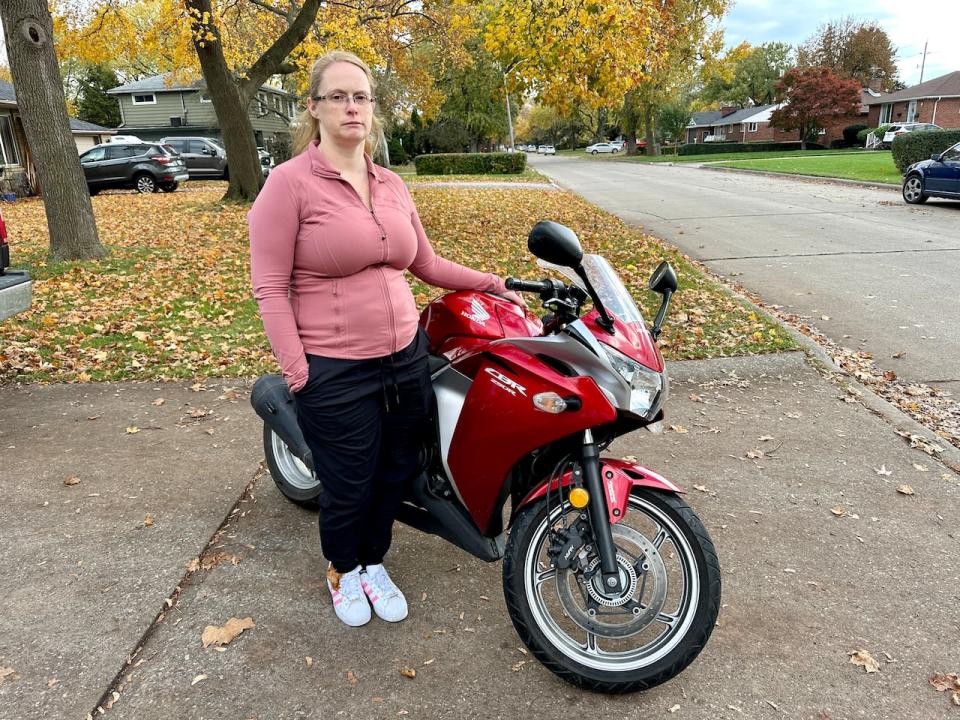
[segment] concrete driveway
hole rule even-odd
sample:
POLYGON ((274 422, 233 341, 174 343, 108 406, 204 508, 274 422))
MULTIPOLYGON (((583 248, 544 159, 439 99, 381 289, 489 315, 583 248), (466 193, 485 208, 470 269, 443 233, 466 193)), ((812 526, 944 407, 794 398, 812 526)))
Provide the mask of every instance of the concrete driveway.
POLYGON ((770 303, 804 317, 842 347, 871 351, 881 369, 895 371, 900 377, 960 393, 960 308, 960 203, 935 199, 922 206, 906 206, 897 191, 747 174, 724 173, 693 167, 530 156, 531 164, 552 179, 603 208, 669 242, 718 273, 729 276, 770 303))

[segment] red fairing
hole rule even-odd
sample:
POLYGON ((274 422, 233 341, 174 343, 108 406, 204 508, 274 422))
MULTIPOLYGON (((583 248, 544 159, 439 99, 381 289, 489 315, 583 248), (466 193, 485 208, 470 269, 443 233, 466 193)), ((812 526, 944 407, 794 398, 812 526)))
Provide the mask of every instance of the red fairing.
POLYGON ((497 344, 487 348, 485 355, 475 357, 479 364, 466 398, 451 444, 448 457, 449 468, 466 506, 480 529, 486 532, 489 528, 499 492, 511 468, 533 448, 541 447, 560 438, 615 420, 617 412, 591 377, 565 377, 527 353, 509 344, 497 344), (582 400, 582 409, 551 415, 536 408, 532 398, 539 393, 553 391, 562 397, 575 396, 582 400))
POLYGON ((597 324, 598 314, 596 310, 592 310, 581 318, 598 340, 656 372, 663 372, 664 362, 661 354, 647 329, 633 324, 628 324, 613 315, 615 334, 611 335, 597 324))
POLYGON ((525 311, 514 303, 487 293, 472 291, 460 291, 448 294, 428 304, 421 314, 420 323, 430 338, 430 352, 434 354, 444 354, 452 361, 464 350, 460 347, 465 339, 493 340, 511 337, 529 337, 542 335, 543 329, 541 321, 529 311, 525 311))
MULTIPOLYGON (((682 488, 655 472, 636 464, 617 459, 601 458, 600 463, 601 478, 607 498, 609 519, 612 524, 619 522, 625 516, 628 507, 627 502, 632 487, 642 487, 679 494, 685 493, 682 488), (619 508, 619 515, 614 511, 619 508)), ((542 483, 528 494, 519 505, 517 510, 545 496, 547 491, 547 483, 542 483)), ((568 487, 574 483, 573 472, 569 472, 551 484, 551 493, 561 487, 568 487)))

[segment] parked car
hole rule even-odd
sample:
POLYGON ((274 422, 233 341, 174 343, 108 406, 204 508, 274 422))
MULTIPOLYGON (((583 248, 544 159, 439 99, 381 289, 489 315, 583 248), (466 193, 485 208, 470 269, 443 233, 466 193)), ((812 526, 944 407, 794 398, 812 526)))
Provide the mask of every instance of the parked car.
POLYGON ((960 199, 960 142, 941 153, 932 155, 930 159, 911 164, 905 172, 902 188, 902 194, 905 201, 910 204, 922 204, 930 197, 938 197, 954 199, 960 199))
POLYGON ((264 177, 268 176, 270 171, 274 166, 274 160, 268 151, 263 148, 258 147, 257 149, 260 160, 262 173, 263 173, 264 177))
POLYGON ((902 123, 888 126, 887 132, 884 135, 881 142, 881 148, 886 149, 890 149, 893 139, 897 136, 909 132, 932 130, 938 130, 943 129, 939 126, 931 123, 902 123))
POLYGON ((182 157, 187 167, 191 179, 213 178, 220 179, 229 179, 229 169, 227 161, 226 152, 218 142, 210 138, 202 137, 164 137, 160 142, 173 147, 182 157))
POLYGON ((625 145, 625 141, 621 140, 610 141, 609 144, 615 148, 615 151, 622 151, 625 145))
POLYGON ((81 154, 80 159, 90 194, 94 195, 106 188, 133 188, 142 193, 151 193, 160 190, 171 193, 177 189, 179 182, 187 180, 189 176, 186 164, 173 147, 159 143, 127 144, 98 145, 81 154))
POLYGON ((606 142, 600 142, 586 147, 585 152, 595 155, 599 153, 610 153, 614 154, 618 152, 619 149, 615 147, 612 143, 606 142))
POLYGON ((554 146, 550 145, 544 145, 543 148, 543 155, 556 155, 556 151, 554 146))
POLYGON ((10 262, 10 254, 5 223, 1 212, 0 215, 0 322, 20 312, 26 311, 31 307, 32 299, 32 281, 28 272, 9 270, 10 262))

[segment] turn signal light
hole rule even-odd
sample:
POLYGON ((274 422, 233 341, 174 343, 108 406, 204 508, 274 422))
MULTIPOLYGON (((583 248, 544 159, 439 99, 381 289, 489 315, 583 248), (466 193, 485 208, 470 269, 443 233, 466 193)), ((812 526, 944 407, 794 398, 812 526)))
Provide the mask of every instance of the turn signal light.
POLYGON ((533 398, 533 403, 538 409, 551 414, 559 414, 564 412, 567 408, 567 404, 566 400, 554 392, 545 392, 537 394, 533 398))
POLYGON ((587 506, 589 499, 589 494, 585 489, 577 487, 571 490, 568 497, 570 503, 574 508, 581 509, 587 506))

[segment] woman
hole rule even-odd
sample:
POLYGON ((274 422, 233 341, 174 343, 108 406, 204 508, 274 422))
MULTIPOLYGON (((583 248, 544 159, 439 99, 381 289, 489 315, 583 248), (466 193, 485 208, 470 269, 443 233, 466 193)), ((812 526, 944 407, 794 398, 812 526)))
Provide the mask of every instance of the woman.
POLYGON ((370 161, 381 126, 374 114, 374 82, 369 68, 353 54, 336 50, 318 59, 312 67, 307 110, 300 116, 292 159, 272 170, 249 215, 253 286, 268 339, 297 402, 298 419, 324 490, 320 498, 320 536, 323 553, 329 562, 327 580, 336 614, 346 625, 359 626, 369 621, 372 607, 378 616, 393 623, 407 617, 407 603, 383 566, 405 482, 417 468, 418 450, 432 399, 425 334, 418 327, 418 313, 404 271, 441 288, 491 291, 523 304, 518 295, 506 291, 502 279, 467 268, 436 256, 426 236, 409 192, 398 176, 370 161))

